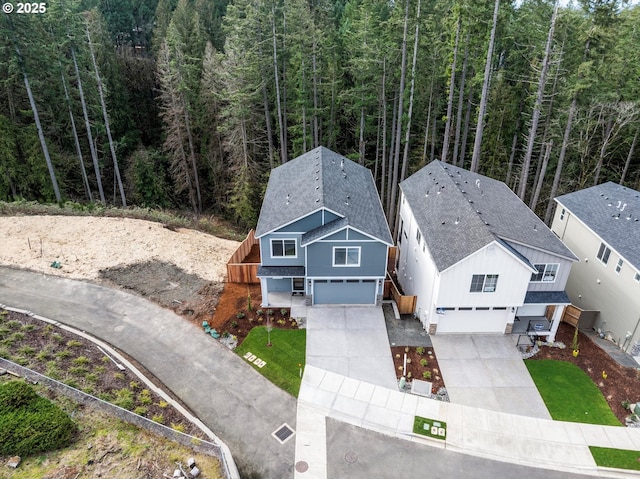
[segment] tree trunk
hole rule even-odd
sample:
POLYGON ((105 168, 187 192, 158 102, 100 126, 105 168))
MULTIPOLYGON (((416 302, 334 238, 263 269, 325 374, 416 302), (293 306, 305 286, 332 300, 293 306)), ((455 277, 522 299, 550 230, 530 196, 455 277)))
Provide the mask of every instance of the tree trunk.
POLYGON ((319 109, 318 92, 317 64, 316 52, 317 42, 314 27, 313 44, 313 89, 313 103, 314 107, 313 118, 313 132, 314 148, 317 148, 319 145, 319 126, 318 113, 319 109))
POLYGON ((19 48, 16 45, 15 48, 20 66, 22 71, 24 83, 26 88, 31 109, 33 113, 39 139, 43 152, 47 166, 57 202, 61 204, 62 200, 55 173, 50 156, 40 121, 38 110, 30 86, 27 74, 19 48))
POLYGON ((274 72, 276 95, 276 102, 278 117, 279 136, 280 142, 281 163, 283 164, 287 162, 287 150, 285 140, 285 136, 282 111, 282 107, 280 95, 279 80, 277 54, 276 29, 275 28, 275 8, 272 6, 272 31, 273 53, 274 72))
POLYGON ((411 81, 409 104, 405 137, 405 141, 401 173, 399 182, 401 182, 405 179, 407 171, 411 127, 412 121, 412 113, 414 100, 415 80, 415 74, 416 68, 419 37, 419 26, 421 1, 418 0, 416 22, 413 58, 412 62, 411 81))
POLYGON ((63 72, 61 75, 65 97, 68 107, 69 114, 76 150, 80 165, 83 182, 89 202, 93 201, 91 190, 86 171, 83 159, 82 151, 80 145, 76 126, 71 105, 71 103, 65 78, 63 72))
POLYGON ((549 224, 551 219, 551 214, 554 205, 554 201, 558 188, 561 176, 564 161, 568 147, 572 124, 575 114, 577 106, 577 95, 574 94, 569 110, 567 122, 563 137, 563 142, 561 148, 551 189, 544 220, 546 224, 549 224))
POLYGON ((82 82, 75 53, 75 49, 71 47, 72 60, 73 60, 81 103, 87 133, 87 137, 94 167, 100 200, 103 204, 106 203, 103 189, 97 153, 94 143, 89 117, 82 85, 82 82))
POLYGON ((364 166, 365 152, 365 142, 364 135, 365 123, 364 100, 361 95, 360 121, 359 122, 359 139, 358 143, 359 147, 359 163, 364 166))
POLYGON ((393 155, 395 140, 395 136, 397 117, 397 106, 398 100, 397 96, 394 96, 393 113, 391 131, 390 146, 389 150, 387 180, 387 205, 386 209, 387 215, 391 207, 391 195, 393 176, 393 155))
MULTIPOLYGON (((398 109, 395 138, 393 169, 393 175, 391 191, 391 205, 389 210, 388 219, 389 224, 395 224, 396 207, 400 153, 402 130, 403 100, 406 77, 406 69, 408 18, 409 0, 406 0, 402 49, 401 70, 401 74, 398 95, 398 109)), ((396 232, 394 227, 393 235, 395 238, 396 232)))
POLYGON ((452 164, 457 166, 457 158, 461 133, 462 116, 464 101, 464 94, 468 56, 469 33, 467 33, 467 37, 465 43, 465 48, 462 69, 459 89, 458 102, 458 106, 456 118, 456 124, 452 164))
POLYGON ((105 103, 103 90, 101 81, 89 30, 89 26, 87 22, 85 25, 94 71, 96 78, 105 126, 111 154, 114 166, 114 171, 115 173, 123 207, 127 207, 126 199, 118 165, 115 149, 111 133, 109 121, 105 103))
POLYGON ((635 151, 635 149, 640 131, 640 126, 636 131, 628 154, 622 174, 620 179, 619 184, 623 184, 629 168, 632 159, 635 151))
POLYGON ((434 86, 435 68, 432 73, 430 90, 428 107, 427 116, 424 139, 423 150, 421 162, 422 165, 426 165, 427 148, 428 144, 429 136, 429 131, 431 120, 432 106, 434 86))
POLYGON ((523 161, 523 165, 521 173, 520 186, 518 196, 524 201, 527 187, 531 158, 535 141, 542 103, 544 94, 544 90, 546 82, 547 73, 549 66, 554 32, 558 11, 558 1, 556 0, 550 26, 541 70, 539 79, 537 92, 534 107, 525 156, 523 161))
POLYGON ((538 200, 542 187, 551 151, 553 143, 553 141, 549 141, 546 145, 544 156, 542 163, 538 180, 536 184, 535 191, 529 205, 530 209, 535 212, 538 200))
POLYGON ((381 155, 382 159, 381 172, 381 202, 384 208, 385 204, 386 183, 385 181, 387 177, 386 172, 386 162, 387 130, 387 114, 386 91, 386 58, 383 58, 383 72, 381 88, 381 97, 382 119, 382 151, 381 155))
POLYGON ((493 23, 487 53, 481 97, 478 113, 477 125, 470 171, 477 172, 479 168, 480 155, 484 124, 484 120, 488 98, 488 94, 491 71, 491 66, 497 23, 500 0, 495 0, 493 18, 493 23))
POLYGON ((459 37, 461 26, 460 16, 458 16, 455 40, 454 46, 454 50, 449 86, 449 92, 447 106, 447 110, 445 127, 445 131, 443 139, 443 145, 441 159, 443 162, 447 162, 449 144, 450 138, 451 120, 453 109, 453 101, 455 86, 455 78, 457 63, 457 58, 459 42, 459 37))
POLYGON ((473 105, 473 87, 472 83, 469 87, 469 91, 467 97, 467 109, 465 115, 465 120, 463 132, 461 142, 461 146, 460 155, 457 162, 457 166, 464 167, 465 158, 467 145, 467 140, 470 126, 472 105, 473 105))
POLYGON ((193 171, 194 181, 196 193, 196 216, 202 212, 202 205, 198 171, 195 151, 192 133, 191 134, 190 118, 188 108, 182 93, 182 99, 185 122, 185 125, 190 154, 191 167, 193 171))
POLYGON ((263 100, 265 115, 265 120, 267 131, 268 142, 269 160, 269 165, 271 171, 274 167, 274 147, 273 142, 271 121, 268 100, 266 85, 267 84, 263 83, 263 100))

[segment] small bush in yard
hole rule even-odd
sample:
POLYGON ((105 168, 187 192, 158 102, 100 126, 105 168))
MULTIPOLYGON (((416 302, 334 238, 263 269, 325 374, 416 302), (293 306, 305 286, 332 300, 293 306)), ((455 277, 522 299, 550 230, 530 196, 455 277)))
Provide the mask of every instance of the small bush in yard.
POLYGON ((420 346, 418 347, 416 347, 416 352, 419 356, 423 356, 425 353, 425 348, 420 346))
POLYGON ((432 376, 430 371, 424 371, 422 374, 424 379, 431 379, 432 376))
POLYGON ((426 367, 428 364, 428 360, 424 358, 423 357, 420 361, 420 365, 423 367, 426 367))
POLYGON ((76 430, 76 426, 67 414, 50 401, 38 395, 31 386, 24 382, 16 380, 0 385, 0 455, 13 455, 28 456, 32 454, 58 449, 67 446, 70 442, 76 430))
POLYGON ((128 410, 132 410, 135 406, 133 392, 126 388, 124 388, 116 391, 115 396, 113 403, 120 407, 128 410))

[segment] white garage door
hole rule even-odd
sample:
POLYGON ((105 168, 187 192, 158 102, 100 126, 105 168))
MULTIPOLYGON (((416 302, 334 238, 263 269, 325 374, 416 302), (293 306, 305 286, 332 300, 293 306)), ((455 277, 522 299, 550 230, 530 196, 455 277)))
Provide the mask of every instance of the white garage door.
POLYGON ((444 333, 504 333, 508 317, 507 310, 446 310, 444 315, 439 315, 437 334, 444 333))

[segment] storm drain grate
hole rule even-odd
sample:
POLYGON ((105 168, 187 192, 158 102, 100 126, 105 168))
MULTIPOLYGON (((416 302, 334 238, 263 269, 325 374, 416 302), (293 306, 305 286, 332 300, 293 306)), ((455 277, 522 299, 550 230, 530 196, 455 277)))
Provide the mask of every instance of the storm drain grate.
POLYGON ((356 453, 351 451, 348 451, 345 455, 345 461, 350 464, 353 464, 357 462, 358 461, 358 457, 356 453))
POLYGON ((282 444, 283 444, 294 435, 294 430, 285 423, 282 426, 272 433, 272 436, 282 444))

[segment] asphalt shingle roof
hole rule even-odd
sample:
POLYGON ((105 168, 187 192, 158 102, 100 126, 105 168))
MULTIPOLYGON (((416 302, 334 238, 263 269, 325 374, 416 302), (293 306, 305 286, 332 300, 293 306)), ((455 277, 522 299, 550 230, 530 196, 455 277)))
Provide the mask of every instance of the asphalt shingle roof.
POLYGON ((502 182, 435 160, 402 182, 400 187, 408 202, 439 271, 445 270, 493 241, 502 240, 510 244, 521 244, 573 260, 578 259, 537 216, 502 182))
POLYGON ((571 304, 571 301, 565 291, 528 291, 525 296, 524 304, 571 304))
POLYGON ((275 276, 288 277, 305 277, 305 266, 262 266, 262 265, 258 267, 257 276, 260 277, 271 277, 275 276))
POLYGON ((366 168, 324 147, 318 147, 272 170, 265 194, 256 230, 257 238, 322 208, 326 208, 347 219, 349 225, 387 244, 393 244, 391 236, 371 172, 366 168))
POLYGON ((585 224, 606 243, 623 257, 636 269, 640 269, 640 192, 611 182, 598 185, 558 197, 556 201, 567 209, 585 224))

